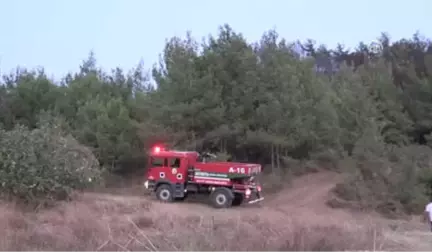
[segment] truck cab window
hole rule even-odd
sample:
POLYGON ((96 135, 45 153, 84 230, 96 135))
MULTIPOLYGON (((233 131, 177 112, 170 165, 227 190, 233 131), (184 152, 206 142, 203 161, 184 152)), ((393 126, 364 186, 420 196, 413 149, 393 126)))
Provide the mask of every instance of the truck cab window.
POLYGON ((167 162, 166 158, 156 157, 152 157, 151 160, 151 166, 154 167, 160 167, 167 166, 167 162))
POLYGON ((173 168, 179 168, 180 166, 180 162, 181 162, 180 158, 171 158, 170 161, 170 167, 173 168))

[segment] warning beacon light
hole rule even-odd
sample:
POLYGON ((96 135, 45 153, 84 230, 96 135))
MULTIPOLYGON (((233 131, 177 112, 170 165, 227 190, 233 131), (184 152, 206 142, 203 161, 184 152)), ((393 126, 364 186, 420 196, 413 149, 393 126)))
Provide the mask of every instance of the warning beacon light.
POLYGON ((152 152, 156 154, 164 150, 164 148, 158 145, 157 145, 152 148, 152 152))

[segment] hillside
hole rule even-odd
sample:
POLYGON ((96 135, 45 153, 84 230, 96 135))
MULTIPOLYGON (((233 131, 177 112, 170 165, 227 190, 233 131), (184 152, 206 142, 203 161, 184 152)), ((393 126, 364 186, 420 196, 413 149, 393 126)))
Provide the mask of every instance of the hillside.
POLYGON ((129 249, 169 250, 192 249, 290 249, 313 250, 324 248, 330 250, 357 249, 420 249, 428 247, 426 228, 415 218, 411 221, 400 220, 421 214, 432 195, 432 55, 432 42, 418 33, 409 38, 392 41, 390 35, 383 33, 374 41, 360 41, 356 48, 348 49, 341 45, 331 48, 312 41, 286 41, 274 30, 265 31, 258 41, 249 41, 226 23, 218 33, 201 40, 188 33, 183 37, 174 37, 167 40, 159 61, 151 67, 141 63, 132 69, 117 68, 107 72, 99 65, 93 52, 79 65, 79 71, 65 75, 61 80, 54 80, 42 69, 18 68, 0 78, 0 190, 4 222, 2 246, 6 249, 58 249, 91 250, 99 248, 106 250, 129 249), (150 147, 163 143, 167 148, 214 153, 223 161, 250 162, 261 164, 265 174, 266 201, 260 206, 217 211, 195 202, 164 205, 148 199, 134 181, 143 178, 150 147), (398 219, 390 221, 382 216, 398 219))
POLYGON ((44 210, 38 213, 23 213, 10 206, 2 205, 0 250, 113 250, 117 251, 136 250, 260 250, 339 250, 347 249, 368 250, 426 250, 432 248, 432 244, 427 226, 414 219, 410 221, 391 221, 372 214, 331 209, 326 204, 329 191, 340 178, 338 174, 327 172, 322 172, 303 176, 293 181, 292 185, 277 194, 269 195, 267 200, 259 205, 238 207, 230 209, 216 210, 202 203, 187 202, 167 204, 159 203, 146 196, 136 196, 90 193, 80 194, 74 202, 62 204, 50 210, 44 210))

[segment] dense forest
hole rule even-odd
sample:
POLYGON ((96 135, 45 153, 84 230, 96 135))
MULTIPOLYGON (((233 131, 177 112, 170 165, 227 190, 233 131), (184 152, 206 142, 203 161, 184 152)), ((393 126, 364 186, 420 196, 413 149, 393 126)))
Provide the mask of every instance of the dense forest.
POLYGON ((338 185, 336 191, 344 200, 368 207, 385 210, 410 212, 420 210, 430 194, 432 141, 432 43, 416 33, 410 38, 392 42, 388 34, 377 34, 378 39, 374 43, 360 42, 356 49, 347 50, 342 44, 332 49, 313 41, 291 42, 284 40, 273 30, 265 32, 260 41, 250 42, 228 25, 223 25, 216 36, 210 36, 201 43, 189 33, 183 38, 171 38, 166 44, 158 63, 148 70, 142 63, 132 70, 117 68, 105 73, 97 64, 96 56, 91 53, 86 61, 82 62, 79 72, 69 74, 60 81, 51 80, 43 69, 19 69, 3 76, 0 86, 0 178, 4 194, 32 200, 40 198, 65 198, 73 189, 84 188, 99 181, 104 173, 116 173, 125 174, 145 167, 146 150, 155 142, 163 142, 174 148, 213 152, 226 159, 261 163, 268 173, 284 174, 313 160, 317 164, 349 174, 346 183, 338 185))

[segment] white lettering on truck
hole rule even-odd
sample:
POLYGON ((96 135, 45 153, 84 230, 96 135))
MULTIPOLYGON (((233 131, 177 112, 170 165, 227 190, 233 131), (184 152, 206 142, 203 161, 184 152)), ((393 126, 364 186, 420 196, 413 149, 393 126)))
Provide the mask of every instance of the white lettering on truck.
POLYGON ((239 173, 244 174, 246 171, 247 170, 243 167, 230 167, 229 170, 230 173, 239 173))

